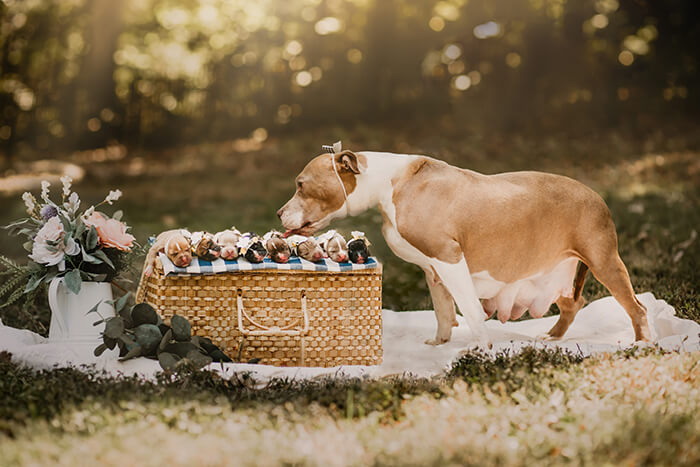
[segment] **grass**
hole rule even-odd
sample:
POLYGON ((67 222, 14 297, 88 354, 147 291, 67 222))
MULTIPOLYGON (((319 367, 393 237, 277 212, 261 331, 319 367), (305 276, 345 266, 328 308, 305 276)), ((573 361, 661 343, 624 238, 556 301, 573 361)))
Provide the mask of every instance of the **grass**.
MULTIPOLYGON (((0 356, 0 464, 221 464, 235 462, 241 465, 531 465, 589 464, 696 465, 700 462, 700 355, 645 351, 585 358, 560 352, 530 350, 518 355, 468 353, 440 378, 327 379, 298 382, 277 380, 261 387, 242 375, 228 382, 207 371, 164 374, 155 382, 62 369, 36 373, 11 363, 7 355, 0 356)), ((650 291, 674 306, 678 315, 700 322, 699 230, 700 222, 700 132, 690 124, 643 134, 618 129, 572 135, 485 135, 459 132, 444 124, 438 129, 328 129, 269 140, 261 144, 246 140, 180 148, 155 154, 136 151, 122 159, 98 162, 93 151, 61 157, 84 165, 88 175, 77 187, 85 202, 98 202, 109 189, 120 188, 125 195, 118 205, 140 241, 166 227, 181 226, 214 231, 235 224, 241 229, 263 231, 279 225, 274 213, 293 192, 293 177, 322 143, 342 138, 346 147, 433 154, 453 164, 487 173, 511 170, 543 170, 571 176, 591 186, 607 200, 617 226, 620 250, 637 292, 650 291)), ((420 270, 397 259, 380 236, 380 213, 373 211, 333 224, 342 231, 364 230, 373 242, 373 251, 384 264, 384 307, 398 310, 431 308, 429 295, 420 270)), ((47 305, 40 300, 25 310, 17 306, 0 311, 4 323, 45 333, 48 323, 47 305)), ((1 200, 0 225, 22 216, 22 204, 18 196, 1 200)), ((0 231, 0 252, 21 261, 25 258, 18 241, 0 231)), ((590 275, 583 292, 589 301, 609 294, 590 275)))

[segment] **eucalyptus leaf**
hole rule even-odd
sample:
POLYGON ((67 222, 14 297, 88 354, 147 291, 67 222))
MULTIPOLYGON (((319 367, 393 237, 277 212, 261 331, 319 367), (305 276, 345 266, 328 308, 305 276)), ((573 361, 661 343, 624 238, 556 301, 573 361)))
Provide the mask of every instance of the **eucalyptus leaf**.
POLYGON ((85 224, 82 220, 78 220, 76 224, 76 227, 74 235, 76 238, 80 238, 84 233, 86 229, 87 228, 85 224))
POLYGON ((112 317, 107 319, 104 332, 104 335, 112 339, 116 339, 124 337, 124 323, 122 317, 112 317))
POLYGON ((159 320, 158 314, 155 310, 150 304, 144 302, 135 305, 132 309, 131 314, 133 321, 134 325, 138 326, 142 324, 152 324, 157 325, 159 320))
POLYGON ((64 230, 65 233, 66 231, 66 235, 70 236, 73 232, 73 226, 69 219, 64 215, 59 211, 58 215, 64 230))
POLYGON ((67 288, 72 292, 77 295, 80 291, 82 283, 82 280, 80 275, 80 271, 77 269, 73 269, 67 273, 64 277, 64 282, 67 288))
POLYGON ((110 338, 105 336, 104 339, 104 343, 107 347, 107 348, 111 350, 115 348, 117 346, 118 340, 116 339, 110 338))
POLYGON ((132 293, 128 292, 125 294, 117 300, 114 306, 117 313, 120 313, 122 309, 124 309, 128 300, 132 293))
POLYGON ((101 355, 108 347, 103 343, 98 346, 98 347, 94 349, 94 355, 97 357, 101 355))
POLYGON ((179 357, 171 353, 163 352, 158 355, 158 359, 161 366, 164 370, 171 370, 171 371, 175 369, 177 364, 180 359, 179 357))
POLYGON ((92 250, 96 248, 97 246, 98 239, 98 235, 96 230, 94 226, 90 226, 90 228, 87 235, 86 241, 86 245, 85 245, 88 250, 92 250))
POLYGON ((25 294, 34 290, 40 285, 43 280, 45 276, 41 276, 33 275, 35 276, 31 276, 25 287, 24 292, 25 294))
POLYGON ((28 241, 24 243, 23 242, 23 247, 26 251, 31 252, 32 252, 33 248, 33 241, 28 241))
POLYGON ((89 263, 96 264, 100 264, 102 261, 90 254, 84 249, 81 249, 82 253, 82 257, 84 261, 89 263))
POLYGON ((97 302, 86 314, 97 312, 98 309, 100 304, 104 301, 102 300, 101 300, 97 302))
POLYGON ((190 340, 191 336, 191 326, 188 320, 183 317, 178 315, 174 315, 171 319, 171 326, 175 340, 182 342, 190 340))
POLYGON ((93 326, 97 326, 105 322, 104 318, 94 322, 93 325, 93 326))
POLYGON ((196 368, 200 369, 212 363, 213 359, 197 350, 192 350, 187 353, 186 358, 192 362, 196 368))
POLYGON ((143 348, 137 344, 128 351, 126 355, 120 358, 119 357, 119 361, 123 361, 140 356, 141 356, 143 348))
POLYGON ((173 338, 173 334, 172 329, 168 329, 163 336, 159 346, 159 351, 164 351, 164 350, 171 341, 173 338))
POLYGON ((114 265, 107 255, 105 254, 103 250, 97 250, 93 252, 91 254, 101 260, 108 265, 113 269, 115 269, 114 265))

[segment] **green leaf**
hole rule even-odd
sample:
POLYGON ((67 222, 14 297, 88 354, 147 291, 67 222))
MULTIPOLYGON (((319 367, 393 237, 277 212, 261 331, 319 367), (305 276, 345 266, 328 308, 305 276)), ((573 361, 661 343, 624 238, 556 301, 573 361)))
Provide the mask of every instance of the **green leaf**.
POLYGON ((64 277, 64 282, 67 288, 72 292, 77 295, 80 291, 82 283, 82 280, 80 275, 80 271, 77 269, 73 269, 67 273, 64 277))
POLYGON ((98 346, 98 347, 94 349, 94 355, 97 357, 101 355, 106 349, 107 351, 107 346, 103 343, 98 346))
POLYGON ((96 250, 91 254, 101 260, 108 265, 113 269, 115 269, 115 267, 112 262, 107 256, 104 252, 103 250, 96 250))
POLYGON ((107 319, 104 332, 104 335, 110 338, 115 339, 123 337, 124 327, 124 323, 121 317, 114 317, 107 319))
POLYGON ((188 320, 183 317, 178 315, 174 315, 171 319, 171 326, 175 340, 182 342, 190 340, 191 336, 191 326, 188 320))
POLYGON ((119 361, 123 361, 140 356, 142 352, 142 347, 137 344, 130 349, 125 356, 119 358, 119 361))
POLYGON ((170 329, 164 334, 159 346, 159 351, 162 352, 170 342, 172 340, 173 336, 172 329, 170 329))
POLYGON ((86 314, 97 312, 98 309, 100 304, 104 301, 102 300, 101 300, 97 302, 86 314))
POLYGON ((131 295, 131 292, 128 292, 118 299, 114 306, 115 308, 116 313, 120 313, 122 309, 126 306, 128 300, 131 295))
POLYGON ((159 363, 164 370, 175 370, 177 363, 180 359, 179 357, 173 354, 166 352, 161 352, 158 356, 159 363))
POLYGON ((73 232, 73 226, 68 218, 59 211, 58 215, 64 230, 68 236, 71 236, 73 232))
POLYGON ((24 290, 24 294, 32 291, 38 287, 41 283, 45 276, 39 276, 35 275, 31 277, 30 277, 29 281, 28 281, 24 290))
POLYGON ((87 253, 85 249, 81 249, 82 255, 83 260, 89 263, 96 264, 101 264, 99 263, 103 262, 94 256, 87 253))
POLYGON ((207 355, 202 354, 199 350, 192 350, 187 353, 186 358, 192 362, 196 368, 200 369, 212 363, 213 359, 207 355))
POLYGON ((113 214, 112 218, 119 221, 121 220, 123 216, 123 212, 122 210, 118 210, 113 214))
POLYGON ((86 229, 86 225, 79 219, 76 223, 76 228, 74 236, 76 239, 81 238, 84 233, 86 229))
POLYGON ((96 230, 94 226, 90 226, 90 228, 88 232, 86 241, 86 245, 85 245, 88 250, 92 250, 96 248, 97 247, 98 239, 98 235, 96 230))
POLYGON ((23 242, 23 247, 26 251, 31 252, 32 252, 33 243, 35 242, 31 241, 28 241, 24 243, 23 242))

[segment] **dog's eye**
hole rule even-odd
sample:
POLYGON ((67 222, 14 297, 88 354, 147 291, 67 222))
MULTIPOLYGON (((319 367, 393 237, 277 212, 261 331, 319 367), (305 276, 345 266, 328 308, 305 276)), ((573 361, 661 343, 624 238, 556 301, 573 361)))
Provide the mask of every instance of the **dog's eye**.
POLYGON ((303 182, 299 181, 297 181, 297 188, 298 190, 302 190, 303 184, 303 182))

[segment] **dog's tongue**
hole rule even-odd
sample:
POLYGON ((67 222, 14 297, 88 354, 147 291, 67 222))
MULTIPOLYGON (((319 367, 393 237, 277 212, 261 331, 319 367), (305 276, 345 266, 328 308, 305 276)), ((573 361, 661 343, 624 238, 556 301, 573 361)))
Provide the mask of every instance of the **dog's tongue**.
POLYGON ((291 229, 290 230, 286 230, 283 234, 283 238, 288 238, 289 236, 294 234, 295 230, 291 229))

